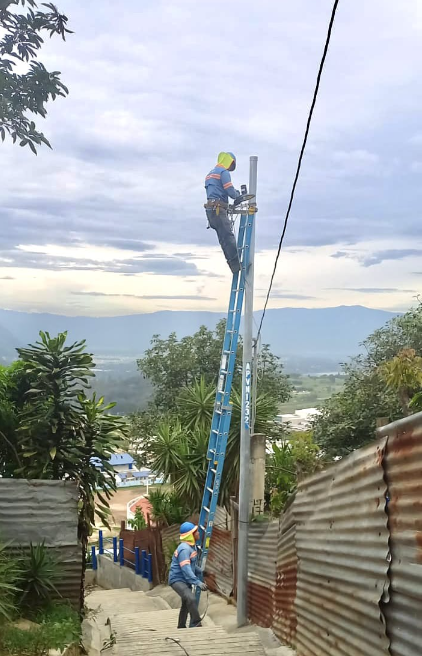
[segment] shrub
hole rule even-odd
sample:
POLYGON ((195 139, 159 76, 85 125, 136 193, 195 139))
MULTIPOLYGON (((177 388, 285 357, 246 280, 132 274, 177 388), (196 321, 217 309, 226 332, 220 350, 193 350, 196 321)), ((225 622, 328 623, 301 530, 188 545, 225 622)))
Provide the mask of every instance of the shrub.
POLYGON ((19 564, 19 560, 13 556, 7 551, 10 543, 0 544, 0 622, 10 619, 16 610, 15 603, 15 595, 18 591, 17 584, 21 576, 21 570, 19 564))
POLYGON ((131 529, 136 530, 141 530, 147 527, 147 525, 142 509, 138 506, 135 511, 135 514, 133 519, 128 520, 128 524, 131 529))
POLYGON ((6 626, 0 634, 0 653, 5 656, 46 656, 51 648, 61 650, 66 646, 76 642, 80 639, 80 622, 78 614, 66 604, 59 604, 45 609, 35 617, 39 625, 26 631, 13 626, 6 626))
POLYGON ((50 601, 53 596, 59 595, 55 585, 60 577, 60 570, 57 560, 50 550, 45 545, 45 541, 35 545, 31 543, 28 552, 24 552, 21 559, 21 579, 19 586, 21 593, 19 597, 19 605, 24 608, 36 609, 44 605, 50 601))

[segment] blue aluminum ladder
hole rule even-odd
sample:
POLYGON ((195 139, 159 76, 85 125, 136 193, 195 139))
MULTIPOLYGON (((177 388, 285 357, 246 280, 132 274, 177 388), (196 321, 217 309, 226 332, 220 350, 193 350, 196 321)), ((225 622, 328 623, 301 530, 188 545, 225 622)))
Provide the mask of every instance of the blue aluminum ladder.
MULTIPOLYGON (((252 234, 252 229, 256 208, 252 206, 246 210, 242 209, 240 220, 237 244, 241 267, 241 271, 233 275, 228 312, 215 401, 207 453, 208 467, 199 521, 198 564, 204 571, 218 502, 219 492, 223 470, 232 412, 230 397, 235 366, 245 286, 246 274, 249 264, 250 246, 252 234)), ((200 597, 200 589, 197 588, 196 595, 198 602, 200 597)))

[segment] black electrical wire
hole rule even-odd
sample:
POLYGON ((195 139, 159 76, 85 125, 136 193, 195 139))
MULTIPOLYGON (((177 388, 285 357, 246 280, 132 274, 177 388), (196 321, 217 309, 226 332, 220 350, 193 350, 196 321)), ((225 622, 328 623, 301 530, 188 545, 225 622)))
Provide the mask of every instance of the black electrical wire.
POLYGON ((260 336, 263 322, 265 316, 270 295, 279 258, 292 206, 306 146, 308 137, 313 114, 318 94, 322 74, 327 54, 339 0, 335 0, 333 5, 324 49, 318 72, 317 79, 312 102, 307 121, 306 129, 299 158, 296 172, 285 217, 283 229, 280 240, 268 291, 258 331, 258 337, 260 336))
POLYGON ((170 641, 174 643, 180 647, 182 649, 186 656, 190 656, 186 649, 183 646, 180 641, 180 640, 174 638, 168 637, 167 638, 166 636, 165 641, 170 641))

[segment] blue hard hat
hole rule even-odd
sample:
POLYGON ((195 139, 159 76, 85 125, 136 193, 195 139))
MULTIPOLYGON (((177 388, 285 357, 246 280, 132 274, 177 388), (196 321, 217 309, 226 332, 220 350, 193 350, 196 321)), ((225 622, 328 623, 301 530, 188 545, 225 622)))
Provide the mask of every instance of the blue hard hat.
POLYGON ((181 536, 188 535, 193 533, 197 530, 197 526, 194 524, 190 522, 184 522, 180 527, 180 534, 181 536))

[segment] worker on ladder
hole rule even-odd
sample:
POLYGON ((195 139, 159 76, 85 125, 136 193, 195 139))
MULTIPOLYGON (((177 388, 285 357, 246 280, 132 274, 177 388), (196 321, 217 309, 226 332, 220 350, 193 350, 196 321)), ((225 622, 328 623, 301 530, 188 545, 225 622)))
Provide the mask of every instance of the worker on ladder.
POLYGON ((233 231, 232 226, 227 213, 229 196, 233 199, 237 198, 241 195, 239 191, 234 188, 231 179, 230 172, 235 170, 236 166, 236 159, 232 152, 221 152, 218 157, 218 164, 210 171, 205 180, 205 186, 207 197, 207 202, 205 206, 207 216, 210 227, 216 231, 221 246, 229 266, 233 274, 238 273, 241 267, 239 260, 236 241, 233 231))
POLYGON ((196 543, 199 539, 198 527, 191 522, 184 522, 180 528, 180 543, 173 555, 170 568, 169 577, 169 584, 173 589, 181 598, 182 604, 179 616, 178 629, 186 628, 186 624, 188 613, 190 616, 190 628, 201 627, 201 620, 195 596, 192 590, 192 586, 197 586, 203 591, 207 591, 207 586, 202 580, 202 570, 196 565, 197 559, 196 543))

